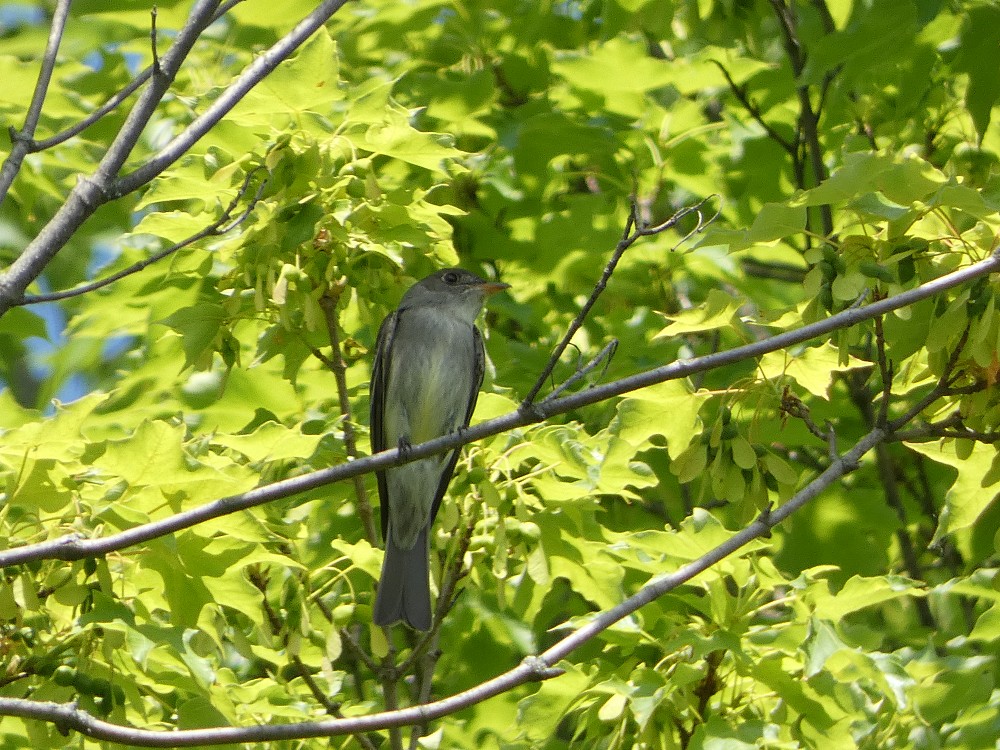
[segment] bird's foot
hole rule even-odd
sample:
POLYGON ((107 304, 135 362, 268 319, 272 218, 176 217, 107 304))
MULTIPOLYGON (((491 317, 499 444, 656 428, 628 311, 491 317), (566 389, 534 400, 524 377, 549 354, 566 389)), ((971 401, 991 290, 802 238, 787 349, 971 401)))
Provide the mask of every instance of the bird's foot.
POLYGON ((412 449, 412 444, 407 436, 403 436, 398 439, 397 448, 402 459, 408 459, 412 449))

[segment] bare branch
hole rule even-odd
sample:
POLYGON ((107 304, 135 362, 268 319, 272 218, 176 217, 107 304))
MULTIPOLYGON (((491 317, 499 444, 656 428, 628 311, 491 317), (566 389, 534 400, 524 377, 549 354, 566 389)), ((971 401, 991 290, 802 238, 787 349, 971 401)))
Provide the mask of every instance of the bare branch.
MULTIPOLYGON (((798 85, 797 92, 800 108, 798 123, 799 128, 813 174, 813 184, 818 185, 826 179, 827 173, 818 131, 819 116, 811 101, 809 85, 798 85)), ((798 33, 798 23, 793 6, 784 0, 769 0, 775 14, 778 19, 786 52, 796 79, 800 77, 806 66, 806 53, 802 46, 798 33)), ((828 237, 833 234, 833 222, 832 209, 829 204, 822 204, 820 208, 824 236, 828 237)), ((829 81, 825 81, 823 91, 829 85, 829 81)), ((801 184, 800 188, 807 188, 806 184, 801 184)))
POLYGON ((151 68, 153 75, 159 75, 161 71, 157 47, 157 30, 156 26, 157 12, 157 6, 154 4, 150 12, 151 19, 150 28, 150 41, 152 60, 151 68))
POLYGON ((886 353, 886 343, 882 315, 874 319, 876 355, 882 384, 882 396, 878 414, 876 424, 883 427, 888 423, 888 413, 892 394, 893 372, 892 363, 888 361, 886 353))
MULTIPOLYGON (((148 81, 153 73, 154 68, 150 64, 131 81, 106 102, 80 121, 66 129, 47 139, 33 141, 30 145, 30 153, 38 152, 51 148, 64 142, 86 130, 116 108, 126 99, 148 81)), ((229 0, 216 11, 213 22, 223 16, 236 5, 245 0, 229 0)))
POLYGON ((204 29, 215 20, 219 5, 218 0, 199 0, 194 6, 188 19, 161 60, 160 75, 154 74, 94 173, 80 179, 56 214, 0 278, 0 316, 23 297, 25 290, 86 220, 103 204, 127 194, 148 183, 180 157, 233 107, 253 87, 294 51, 348 0, 325 0, 290 32, 248 66, 242 75, 201 115, 154 157, 125 177, 116 178, 181 65, 204 29))
POLYGON ((624 232, 593 291, 588 299, 570 325, 566 333, 551 355, 547 364, 520 406, 522 410, 535 409, 534 402, 574 335, 579 330, 596 301, 605 288, 619 261, 626 251, 640 238, 661 233, 675 226, 684 216, 695 212, 699 218, 698 226, 689 235, 700 230, 705 225, 700 208, 716 196, 709 196, 698 203, 680 210, 659 225, 649 226, 642 223, 638 216, 638 205, 633 202, 624 232))
POLYGON ((559 386, 550 394, 542 400, 542 403, 556 399, 561 394, 597 367, 603 361, 606 370, 617 349, 619 343, 618 339, 613 339, 604 347, 587 363, 576 370, 577 371, 559 386))
POLYGON ((3 202, 26 156, 32 149, 32 141, 41 113, 42 108, 56 62, 58 52, 69 11, 71 0, 59 0, 56 7, 41 68, 34 92, 26 116, 24 126, 20 132, 10 129, 12 148, 10 153, 0 169, 0 205, 3 202))
POLYGON ((764 119, 763 114, 757 106, 749 97, 744 87, 737 84, 731 76, 728 70, 718 60, 711 60, 719 69, 726 80, 733 94, 754 120, 764 129, 768 136, 790 155, 793 161, 797 163, 799 159, 798 144, 787 139, 778 132, 764 119))
POLYGON ((212 0, 199 0, 162 61, 161 74, 151 76, 150 85, 145 89, 93 174, 81 177, 59 210, 0 278, 0 316, 23 296, 25 290, 89 216, 110 199, 108 185, 121 168, 187 55, 204 29, 213 17, 217 2, 212 0))
POLYGON ((199 116, 155 155, 144 161, 142 166, 112 182, 107 190, 114 197, 125 195, 148 183, 181 157, 216 124, 255 86, 312 35, 318 28, 344 5, 348 0, 324 0, 316 9, 297 24, 293 30, 254 60, 246 69, 213 103, 203 114, 199 116))
POLYGON ((47 139, 34 141, 31 145, 30 152, 39 152, 60 144, 79 134, 97 122, 110 112, 117 108, 121 103, 148 81, 152 74, 153 70, 151 66, 145 69, 104 104, 92 112, 88 116, 72 126, 47 139))
POLYGON ((147 258, 104 278, 83 284, 68 290, 26 296, 14 305, 27 305, 61 300, 85 294, 107 286, 123 278, 141 271, 181 249, 209 236, 221 236, 231 231, 245 221, 253 211, 260 199, 267 184, 267 179, 262 181, 248 205, 234 218, 233 213, 248 191, 252 178, 264 167, 258 167, 248 172, 235 197, 217 220, 198 232, 183 240, 153 254, 147 258))
MULTIPOLYGON (((0 551, 0 568, 41 559, 75 560, 98 556, 145 542, 218 517, 364 474, 445 452, 476 441, 636 390, 748 359, 811 340, 907 306, 1000 269, 1000 257, 998 253, 965 268, 957 270, 915 288, 859 308, 848 309, 812 324, 753 342, 747 345, 689 360, 681 360, 547 402, 514 412, 429 441, 411 446, 402 453, 396 447, 371 456, 281 481, 221 499, 173 516, 102 538, 83 539, 78 535, 68 535, 37 544, 0 551)), ((925 405, 904 420, 895 420, 889 426, 890 432, 902 427, 925 405)))
MULTIPOLYGON (((926 408, 943 396, 956 394, 960 390, 952 388, 954 380, 954 371, 957 366, 958 361, 968 339, 970 328, 967 324, 956 346, 952 352, 937 385, 927 394, 909 409, 906 413, 889 424, 889 429, 893 432, 909 423, 926 408)), ((994 254, 993 258, 1000 257, 994 254)))
POLYGON ((922 425, 912 429, 893 433, 893 440, 904 442, 918 442, 930 440, 951 439, 963 439, 986 444, 993 444, 1000 443, 1000 432, 974 430, 965 426, 963 415, 957 411, 943 420, 922 425))
MULTIPOLYGON (((340 296, 344 290, 346 282, 342 281, 329 289, 320 299, 319 303, 324 313, 331 349, 330 358, 319 356, 332 372, 337 386, 338 401, 343 427, 345 452, 350 459, 357 459, 359 455, 346 377, 347 369, 341 350, 339 327, 336 308, 340 296)), ((378 539, 373 510, 362 476, 358 475, 353 480, 358 512, 363 524, 367 540, 373 545, 377 545, 378 539)))

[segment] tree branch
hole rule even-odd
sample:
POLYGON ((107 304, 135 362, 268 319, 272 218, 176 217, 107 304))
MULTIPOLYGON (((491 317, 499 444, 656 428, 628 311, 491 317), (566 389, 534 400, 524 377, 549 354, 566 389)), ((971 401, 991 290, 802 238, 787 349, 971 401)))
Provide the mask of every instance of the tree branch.
POLYGON ((56 6, 45 52, 43 56, 42 64, 22 130, 18 133, 12 126, 9 131, 12 143, 11 151, 0 169, 0 204, 2 204, 19 171, 26 155, 32 151, 33 139, 56 62, 58 52, 69 11, 71 0, 59 0, 56 6))
POLYGON ((605 288, 621 257, 640 238, 661 233, 675 226, 685 216, 691 213, 696 213, 700 219, 693 233, 699 231, 705 224, 700 210, 704 204, 716 196, 709 196, 696 204, 682 209, 660 224, 653 226, 644 225, 638 215, 638 206, 633 202, 623 234, 590 296, 570 325, 565 335, 552 353, 548 362, 521 405, 522 410, 536 409, 534 402, 574 335, 579 330, 596 301, 605 288))
MULTIPOLYGON (((454 449, 476 441, 646 387, 759 356, 820 337, 840 328, 853 326, 1000 270, 1000 252, 983 260, 891 297, 875 301, 867 306, 847 309, 818 322, 753 342, 747 345, 689 360, 681 360, 547 402, 533 405, 530 410, 523 409, 411 447, 402 455, 397 447, 364 458, 277 482, 218 500, 175 515, 102 538, 83 539, 78 535, 69 535, 36 544, 0 551, 0 568, 43 559, 75 560, 98 556, 148 541, 232 513, 374 471, 384 469, 454 449)), ((890 422, 889 431, 895 431, 935 399, 931 398, 907 418, 890 422)))
MULTIPOLYGON (((818 131, 819 117, 813 107, 808 85, 798 85, 797 92, 800 106, 799 125, 813 175, 814 184, 818 185, 826 179, 827 173, 818 131)), ((795 78, 798 79, 804 71, 806 63, 806 54, 797 33, 797 20, 792 6, 784 0, 769 0, 779 22, 784 44, 795 78)), ((830 204, 822 204, 820 209, 823 226, 823 234, 826 238, 833 234, 833 223, 832 210, 830 204)))
POLYGON ((179 242, 159 251, 140 261, 107 277, 80 285, 71 289, 36 295, 27 295, 21 300, 12 304, 17 306, 62 300, 85 294, 110 285, 118 280, 142 271, 179 250, 209 236, 221 236, 236 228, 250 216, 260 199, 267 184, 267 179, 262 181, 248 205, 237 217, 233 218, 233 214, 239 202, 245 197, 253 176, 264 167, 258 167, 247 173, 237 194, 217 220, 198 232, 179 242))
MULTIPOLYGON (((341 350, 339 328, 336 309, 338 301, 345 287, 342 281, 328 289, 319 302, 324 315, 331 347, 331 357, 321 358, 333 374, 337 386, 338 402, 343 426, 345 452, 350 459, 357 459, 360 455, 357 448, 356 436, 346 378, 347 367, 341 350)), ((363 524, 367 540, 374 546, 378 544, 378 534, 374 520, 373 509, 366 490, 362 475, 357 475, 353 480, 359 515, 363 524)))
POLYGON ((293 30, 254 60, 246 69, 213 103, 204 113, 199 116, 157 153, 132 172, 113 181, 108 188, 110 194, 115 197, 125 195, 148 183, 181 157, 216 124, 254 87, 312 35, 324 23, 349 0, 324 0, 316 9, 297 24, 293 30))
POLYGON ((592 371, 600 364, 604 361, 604 373, 612 360, 619 344, 618 339, 612 339, 609 343, 604 346, 591 360, 582 366, 578 367, 576 371, 566 380, 556 388, 542 401, 544 402, 556 399, 560 395, 585 376, 592 371))
POLYGON ((142 132, 190 50, 214 15, 217 0, 199 0, 162 61, 159 75, 153 74, 150 79, 150 85, 145 89, 93 174, 81 177, 55 215, 0 278, 0 315, 6 312, 23 294, 28 285, 39 276, 47 264, 70 239, 79 227, 102 205, 110 200, 108 187, 137 143, 142 132))
POLYGON ((728 70, 718 61, 714 59, 710 61, 717 66, 724 77, 732 93, 756 122, 764 129, 768 136, 786 151, 794 162, 798 163, 799 157, 797 143, 789 141, 778 132, 764 119, 763 114, 757 106, 749 97, 745 88, 737 84, 731 76, 728 70))
POLYGON ((161 60, 160 75, 153 72, 149 83, 93 174, 80 179, 56 214, 0 278, 0 317, 23 297, 25 288, 41 274, 47 264, 65 245, 77 230, 100 206, 135 190, 152 180, 181 156, 231 109, 253 87, 293 52, 348 0, 325 0, 290 32, 248 66, 244 72, 209 108, 157 154, 127 176, 116 178, 182 63, 204 29, 215 20, 219 0, 199 0, 169 49, 161 60))
MULTIPOLYGON (((47 139, 32 141, 28 150, 32 153, 39 152, 51 148, 64 142, 86 130, 109 113, 113 111, 126 99, 148 81, 154 71, 151 64, 140 72, 136 77, 99 107, 77 123, 47 139)), ((245 0, 229 0, 216 11, 213 22, 223 16, 236 5, 245 0)))

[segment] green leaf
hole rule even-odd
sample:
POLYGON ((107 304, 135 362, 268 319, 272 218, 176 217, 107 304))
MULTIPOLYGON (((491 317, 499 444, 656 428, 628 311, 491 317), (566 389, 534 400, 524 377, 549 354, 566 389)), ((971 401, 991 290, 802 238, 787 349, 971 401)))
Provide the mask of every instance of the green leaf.
POLYGON ((732 324, 736 314, 743 302, 720 290, 710 290, 703 306, 691 309, 677 314, 664 317, 672 322, 655 335, 654 339, 670 337, 728 327, 732 324))
POLYGON ((699 408, 710 396, 706 392, 692 393, 688 385, 680 381, 670 381, 636 391, 620 401, 616 407, 616 415, 610 426, 611 432, 629 443, 635 452, 651 446, 650 439, 657 434, 666 438, 668 454, 674 460, 685 450, 695 436, 700 433, 699 408), (670 418, 664 419, 667 414, 670 418))
POLYGON ((462 156, 462 152, 452 147, 448 135, 418 132, 402 121, 375 124, 368 128, 358 142, 359 146, 376 154, 380 154, 409 163, 439 174, 447 174, 446 165, 462 156))
POLYGON ((280 66, 247 94, 227 117, 231 120, 240 123, 269 124, 277 129, 285 126, 292 117, 299 117, 310 112, 326 112, 330 105, 345 98, 340 86, 338 58, 336 44, 325 27, 321 27, 300 49, 292 59, 280 66))
POLYGON ((95 461, 95 465, 112 475, 124 479, 131 487, 158 486, 186 473, 188 469, 183 447, 184 427, 177 425, 169 425, 165 422, 145 420, 127 439, 108 442, 103 455, 95 461))
POLYGON ((834 595, 822 595, 816 590, 812 597, 815 603, 815 612, 818 617, 836 623, 848 615, 863 609, 888 602, 903 597, 922 595, 920 589, 911 581, 899 576, 869 577, 854 576, 834 595))
POLYGON ((313 454, 322 436, 302 434, 300 425, 296 428, 289 428, 274 422, 265 422, 251 433, 239 435, 215 435, 213 442, 240 452, 253 462, 268 460, 272 461, 286 459, 304 459, 313 454))
POLYGON ((741 435, 737 435, 731 442, 731 447, 734 463, 742 469, 753 469, 757 464, 757 455, 749 441, 741 435))
POLYGON ((996 37, 992 32, 1000 22, 1000 9, 988 4, 970 7, 963 15, 963 24, 958 45, 958 53, 953 64, 956 71, 965 73, 970 78, 965 101, 981 140, 984 136, 990 123, 993 108, 1000 97, 1000 80, 988 73, 988 67, 982 63, 996 56, 996 37))
POLYGON ((849 356, 847 364, 841 364, 839 351, 830 342, 806 348, 792 354, 788 351, 779 351, 766 354, 761 358, 759 366, 763 377, 770 379, 777 379, 783 377, 790 377, 802 387, 815 396, 826 399, 830 399, 830 389, 835 381, 834 374, 861 368, 872 367, 870 363, 849 356))
POLYGON ((956 457, 954 444, 922 443, 907 443, 908 447, 934 461, 957 469, 958 473, 945 494, 945 504, 940 516, 934 536, 935 543, 944 538, 950 536, 963 554, 971 559, 977 559, 982 553, 975 550, 972 545, 976 524, 993 503, 993 492, 983 492, 983 479, 989 471, 995 452, 992 446, 976 443, 967 459, 956 457))
POLYGON ((800 195, 796 200, 797 205, 814 206, 844 202, 873 191, 878 191, 891 201, 900 205, 907 205, 915 201, 927 199, 947 182, 947 178, 927 162, 913 157, 903 157, 865 153, 846 154, 843 166, 829 177, 824 183, 800 195))
POLYGON ((179 310, 160 321, 180 334, 186 359, 185 366, 192 366, 202 362, 219 335, 226 317, 223 308, 217 304, 202 302, 179 310))
POLYGON ((761 244, 771 242, 799 233, 805 228, 807 215, 804 207, 777 203, 767 203, 758 212, 749 230, 748 239, 748 244, 761 244))
POLYGON ((970 639, 977 640, 989 643, 995 643, 1000 642, 1000 604, 995 603, 979 615, 969 637, 970 639))

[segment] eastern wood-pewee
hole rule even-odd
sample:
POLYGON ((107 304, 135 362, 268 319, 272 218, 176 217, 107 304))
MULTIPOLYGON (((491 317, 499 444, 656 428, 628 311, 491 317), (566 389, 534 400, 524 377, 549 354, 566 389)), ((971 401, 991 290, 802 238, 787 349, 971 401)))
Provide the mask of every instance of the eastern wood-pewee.
MULTIPOLYGON (((486 295, 508 288, 507 284, 486 281, 467 270, 452 268, 438 271, 409 288, 397 309, 386 317, 379 330, 371 381, 371 444, 373 453, 397 446, 403 448, 453 432, 468 425, 476 403, 483 376, 485 355, 481 336, 475 324, 486 295)), ((372 618, 377 625, 389 625, 400 620, 421 631, 431 627, 428 533, 454 470, 459 450, 452 451, 377 472, 385 555, 372 618)))

